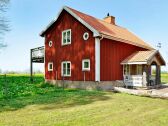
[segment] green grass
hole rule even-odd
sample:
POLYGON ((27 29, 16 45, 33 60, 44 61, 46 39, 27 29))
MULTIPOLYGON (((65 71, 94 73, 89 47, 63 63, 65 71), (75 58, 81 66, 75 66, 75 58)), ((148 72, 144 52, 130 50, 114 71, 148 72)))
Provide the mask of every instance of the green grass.
POLYGON ((168 85, 168 73, 163 73, 165 74, 161 74, 161 82, 163 83, 167 83, 168 85))
MULTIPOLYGON (((36 125, 49 126, 87 126, 103 126, 123 126, 127 125, 132 126, 167 126, 168 122, 168 100, 161 99, 157 99, 146 97, 142 97, 130 95, 119 93, 106 92, 100 91, 90 91, 70 89, 65 89, 53 87, 43 83, 43 77, 38 75, 35 79, 35 83, 33 84, 29 82, 29 78, 26 76, 11 76, 11 74, 8 78, 9 87, 11 87, 10 91, 14 93, 8 93, 8 97, 4 97, 2 94, 3 91, 1 91, 0 102, 0 125, 15 126, 32 126, 36 125)), ((3 78, 4 77, 0 76, 0 80, 1 88, 2 89, 3 78)))

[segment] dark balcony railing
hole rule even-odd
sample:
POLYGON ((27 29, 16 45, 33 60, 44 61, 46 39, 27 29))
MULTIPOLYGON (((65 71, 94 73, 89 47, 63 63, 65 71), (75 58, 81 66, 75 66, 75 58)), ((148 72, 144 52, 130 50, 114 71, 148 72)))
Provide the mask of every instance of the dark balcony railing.
POLYGON ((30 79, 33 83, 33 76, 32 78, 33 74, 33 63, 44 63, 44 48, 45 50, 44 46, 40 46, 42 47, 38 47, 36 48, 30 49, 30 79))
POLYGON ((31 49, 31 62, 42 63, 44 63, 44 46, 40 47, 39 47, 31 49))

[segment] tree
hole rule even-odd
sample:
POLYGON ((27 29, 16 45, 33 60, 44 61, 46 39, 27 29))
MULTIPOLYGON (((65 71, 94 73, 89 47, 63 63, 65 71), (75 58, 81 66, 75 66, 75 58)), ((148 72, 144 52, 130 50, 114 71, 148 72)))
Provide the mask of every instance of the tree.
POLYGON ((0 0, 0 49, 5 47, 8 45, 3 44, 3 38, 5 34, 5 33, 9 31, 9 23, 8 25, 9 21, 8 21, 5 16, 6 10, 7 12, 9 1, 11 0, 0 0))

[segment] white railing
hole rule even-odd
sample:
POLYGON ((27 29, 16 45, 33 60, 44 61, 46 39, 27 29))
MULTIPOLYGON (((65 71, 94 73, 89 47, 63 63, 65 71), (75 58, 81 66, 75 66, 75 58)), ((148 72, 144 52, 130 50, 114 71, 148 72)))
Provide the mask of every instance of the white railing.
POLYGON ((138 87, 143 86, 143 75, 124 75, 124 82, 126 85, 127 86, 137 86, 138 87))

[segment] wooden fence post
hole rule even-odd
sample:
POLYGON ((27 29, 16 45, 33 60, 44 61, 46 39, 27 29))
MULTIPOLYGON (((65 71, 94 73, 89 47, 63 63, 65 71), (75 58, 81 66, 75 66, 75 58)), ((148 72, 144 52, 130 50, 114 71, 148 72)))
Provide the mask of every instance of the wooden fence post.
POLYGON ((33 81, 33 69, 32 56, 32 48, 30 51, 30 78, 31 84, 33 81))

